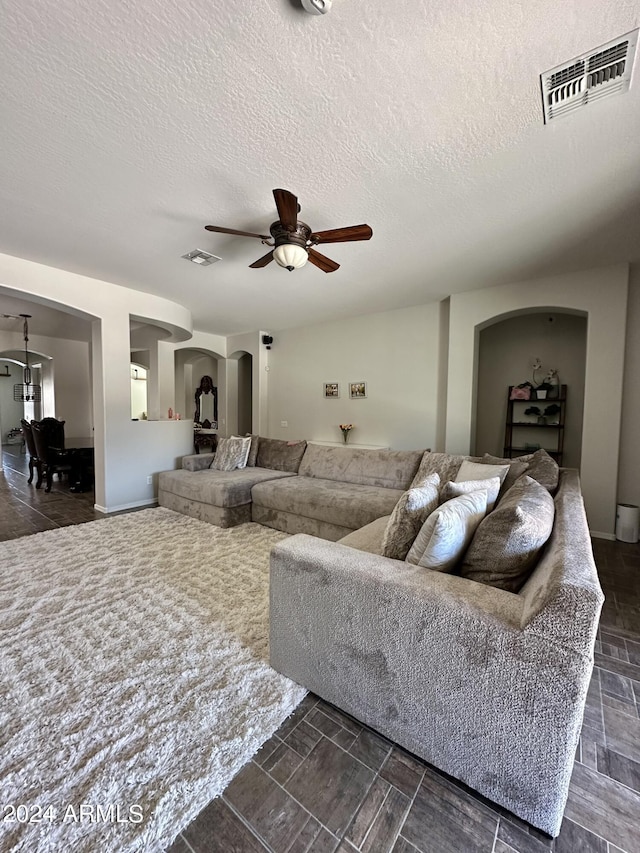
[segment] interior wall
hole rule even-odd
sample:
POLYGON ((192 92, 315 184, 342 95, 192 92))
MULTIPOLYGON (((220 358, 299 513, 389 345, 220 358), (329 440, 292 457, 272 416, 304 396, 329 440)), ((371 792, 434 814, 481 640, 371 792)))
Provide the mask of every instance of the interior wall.
POLYGON ((438 302, 425 305, 351 318, 335 322, 276 332, 269 356, 269 406, 268 435, 275 438, 341 441, 340 423, 354 423, 349 443, 390 446, 396 449, 434 448, 436 440, 440 308, 438 302), (367 398, 349 399, 348 382, 367 382, 367 398), (323 386, 325 382, 339 382, 339 399, 324 399, 323 386))
POLYGON ((13 401, 13 388, 14 384, 22 382, 22 367, 14 362, 0 359, 0 441, 6 444, 8 431, 14 428, 20 428, 20 421, 24 416, 23 402, 13 401), (5 376, 6 368, 8 368, 10 376, 5 376))
MULTIPOLYGON (((479 338, 475 442, 471 452, 480 455, 486 452, 499 456, 503 456, 508 387, 532 380, 532 365, 534 357, 539 357, 544 368, 537 372, 537 380, 541 381, 549 368, 557 368, 560 383, 567 385, 566 421, 563 463, 565 467, 580 467, 585 374, 586 340, 586 317, 558 312, 542 312, 511 317, 482 329, 479 338)), ((558 432, 533 429, 527 439, 545 445, 545 438, 554 443, 558 432)), ((547 403, 533 403, 543 411, 547 403)))
POLYGON ((238 361, 238 435, 244 435, 251 432, 252 426, 252 356, 249 354, 244 354, 238 361))
MULTIPOLYGON (((191 452, 193 445, 191 421, 155 424, 150 421, 131 422, 130 377, 130 317, 146 322, 150 320, 167 331, 174 341, 186 340, 191 335, 192 319, 188 309, 170 300, 5 254, 0 254, 0 290, 13 296, 20 294, 29 299, 93 319, 91 352, 85 348, 83 369, 92 370, 93 411, 95 436, 96 506, 104 512, 154 503, 154 478, 157 471, 175 468, 178 457, 191 452)), ((74 404, 74 398, 56 400, 57 413, 64 417, 74 404)))
POLYGON ((474 414, 473 405, 476 371, 475 351, 480 329, 502 316, 534 309, 583 312, 587 315, 587 341, 585 365, 585 387, 582 444, 581 482, 589 524, 593 535, 613 537, 617 496, 617 477, 620 449, 620 437, 629 269, 626 264, 452 295, 451 300, 449 353, 448 361, 449 391, 447 418, 446 450, 450 452, 467 453, 471 447, 474 414))
POLYGON ((65 421, 65 435, 70 437, 91 436, 93 431, 92 402, 92 383, 90 369, 89 346, 87 342, 35 336, 30 340, 35 348, 50 355, 54 381, 55 407, 54 417, 65 421))
MULTIPOLYGON (((65 420, 65 434, 71 436, 89 436, 92 432, 92 386, 90 366, 90 348, 87 342, 31 334, 29 362, 33 369, 33 377, 42 387, 42 406, 29 407, 25 410, 27 419, 49 416, 65 420), (40 362, 43 369, 34 368, 40 362)), ((0 334, 0 350, 8 350, 18 338, 14 333, 4 332, 0 334)), ((13 383, 22 381, 22 368, 14 363, 11 371, 17 378, 11 382, 11 393, 13 393, 13 383)))
POLYGON ((622 410, 622 423, 620 439, 620 455, 618 501, 640 506, 640 452, 638 448, 638 438, 640 431, 640 265, 633 265, 630 270, 625 359, 622 410))

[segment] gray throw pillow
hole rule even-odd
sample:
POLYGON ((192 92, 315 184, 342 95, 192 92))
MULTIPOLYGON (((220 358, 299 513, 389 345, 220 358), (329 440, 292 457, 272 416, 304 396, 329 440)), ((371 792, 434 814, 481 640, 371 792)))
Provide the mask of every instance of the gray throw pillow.
POLYGON ((558 486, 560 469, 558 464, 554 458, 545 450, 541 448, 534 453, 523 457, 519 457, 521 461, 527 461, 529 466, 527 474, 540 483, 551 493, 555 493, 558 486))
POLYGON ((216 453, 212 462, 210 468, 214 470, 225 471, 230 471, 235 469, 246 463, 247 453, 247 440, 242 438, 222 438, 218 442, 216 453))
POLYGON ((495 508, 480 524, 462 561, 461 576, 516 593, 527 580, 536 563, 539 554, 552 532, 555 510, 553 499, 545 487, 525 474, 509 490, 495 508))
POLYGON ((438 504, 439 496, 440 477, 437 473, 433 473, 427 477, 422 486, 411 488, 402 495, 395 507, 389 519, 382 541, 382 555, 393 559, 404 560, 424 522, 438 504))

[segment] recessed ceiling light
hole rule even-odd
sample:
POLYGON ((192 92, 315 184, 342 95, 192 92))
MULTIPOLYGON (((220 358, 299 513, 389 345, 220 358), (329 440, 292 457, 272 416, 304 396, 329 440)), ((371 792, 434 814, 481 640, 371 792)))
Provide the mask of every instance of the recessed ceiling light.
POLYGON ((181 256, 183 258, 200 265, 210 265, 222 259, 221 258, 210 253, 199 249, 195 249, 181 256))

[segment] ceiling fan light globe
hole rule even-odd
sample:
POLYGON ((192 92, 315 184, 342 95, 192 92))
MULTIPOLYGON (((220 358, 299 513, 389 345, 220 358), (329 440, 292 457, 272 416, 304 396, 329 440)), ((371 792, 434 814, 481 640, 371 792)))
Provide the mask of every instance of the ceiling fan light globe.
POLYGON ((280 266, 290 270, 299 268, 303 266, 307 263, 308 257, 307 251, 302 247, 291 243, 287 243, 279 246, 274 250, 273 257, 280 266))
POLYGON ((309 13, 315 15, 319 15, 326 14, 331 8, 332 0, 301 0, 302 7, 309 13))

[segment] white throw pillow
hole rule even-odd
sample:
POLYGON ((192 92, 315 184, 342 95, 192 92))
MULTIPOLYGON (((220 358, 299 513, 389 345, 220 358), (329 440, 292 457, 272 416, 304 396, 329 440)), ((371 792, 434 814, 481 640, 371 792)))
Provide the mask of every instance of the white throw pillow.
POLYGON ((455 482, 462 482, 472 480, 482 480, 497 476, 500 478, 501 486, 510 470, 510 464, 486 464, 464 460, 461 465, 455 478, 455 482))
POLYGON ((251 447, 252 437, 251 435, 245 437, 239 436, 231 436, 232 439, 238 439, 243 442, 243 455, 240 462, 235 466, 239 469, 242 469, 246 467, 251 447))
POLYGON ((501 486, 500 478, 495 476, 490 478, 482 480, 469 480, 462 482, 455 481, 446 483, 443 487, 440 494, 440 501, 444 503, 455 497, 475 491, 483 490, 487 490, 487 512, 491 512, 495 506, 501 486))
POLYGON ((453 498, 434 510, 423 525, 406 558, 407 562, 437 571, 446 572, 452 571, 463 556, 475 532, 487 511, 487 490, 478 490, 453 498))
POLYGON ((246 438, 223 438, 219 440, 214 458, 210 466, 212 470, 230 471, 240 467, 239 463, 246 462, 251 441, 250 437, 246 438))

